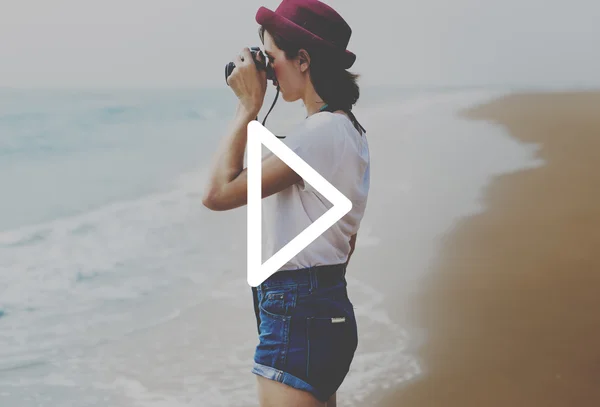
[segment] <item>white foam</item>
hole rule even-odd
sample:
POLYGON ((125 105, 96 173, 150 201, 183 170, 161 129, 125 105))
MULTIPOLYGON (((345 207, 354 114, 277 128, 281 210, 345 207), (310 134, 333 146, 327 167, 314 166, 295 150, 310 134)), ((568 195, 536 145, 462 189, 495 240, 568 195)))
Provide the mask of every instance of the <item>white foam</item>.
MULTIPOLYGON (((173 191, 144 197, 136 200, 114 203, 84 214, 0 233, 0 300, 5 308, 37 308, 45 306, 59 291, 69 296, 76 280, 93 279, 103 275, 115 273, 146 260, 150 264, 166 266, 180 252, 189 248, 192 240, 187 239, 202 227, 203 208, 200 195, 204 172, 194 172, 183 176, 177 182, 173 191)), ((110 288, 110 293, 101 291, 101 286, 92 294, 102 298, 107 294, 116 298, 126 298, 137 295, 149 287, 151 280, 140 280, 135 283, 136 288, 131 290, 125 285, 110 288)))
POLYGON ((349 373, 339 390, 340 397, 348 401, 348 406, 361 406, 365 399, 379 390, 384 389, 399 382, 398 378, 402 376, 402 381, 406 381, 420 375, 421 369, 414 355, 408 353, 406 349, 411 340, 408 331, 394 322, 383 305, 385 298, 384 294, 376 289, 365 281, 348 275, 347 278, 358 326, 359 338, 359 345, 349 373))
POLYGON ((73 381, 59 374, 55 373, 51 373, 43 379, 43 383, 47 385, 53 386, 68 387, 74 387, 78 385, 73 381))
MULTIPOLYGON (((440 108, 453 113, 459 110, 475 106, 495 99, 509 93, 510 92, 501 91, 477 90, 466 90, 443 93, 427 94, 419 95, 409 99, 377 106, 367 107, 356 107, 354 110, 361 123, 361 118, 367 122, 385 115, 399 121, 424 113, 433 117, 438 113, 440 108)), ((365 125, 368 135, 369 129, 365 125)))
POLYGON ((186 407, 192 405, 190 402, 182 402, 181 398, 186 397, 181 395, 174 396, 158 392, 154 392, 150 390, 137 380, 130 377, 123 376, 119 376, 109 385, 96 384, 96 387, 104 389, 114 389, 123 393, 131 402, 133 406, 148 407, 186 407))

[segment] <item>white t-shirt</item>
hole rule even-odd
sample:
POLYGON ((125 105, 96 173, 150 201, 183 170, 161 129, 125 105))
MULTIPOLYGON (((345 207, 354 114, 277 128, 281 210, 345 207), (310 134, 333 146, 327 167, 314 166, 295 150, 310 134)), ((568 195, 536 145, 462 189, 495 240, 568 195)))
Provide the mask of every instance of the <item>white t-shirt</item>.
MULTIPOLYGON (((288 262, 279 270, 289 270, 312 266, 338 264, 346 262, 350 249, 349 238, 358 231, 366 206, 370 183, 370 166, 369 151, 366 134, 360 134, 346 115, 324 111, 311 115, 282 140, 286 145, 352 202, 352 210, 288 262)), ((263 231, 263 246, 262 261, 264 262, 331 208, 332 204, 308 183, 302 181, 262 200, 263 231)))

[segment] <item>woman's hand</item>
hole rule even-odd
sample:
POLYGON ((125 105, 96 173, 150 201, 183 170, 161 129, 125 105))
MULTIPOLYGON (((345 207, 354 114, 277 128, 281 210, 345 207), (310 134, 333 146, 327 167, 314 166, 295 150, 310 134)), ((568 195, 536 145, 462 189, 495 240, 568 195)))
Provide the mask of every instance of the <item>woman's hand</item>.
MULTIPOLYGON (((267 86, 266 71, 257 69, 249 48, 242 49, 242 54, 234 57, 235 68, 227 80, 227 82, 238 98, 246 113, 252 118, 257 116, 262 106, 267 86)), ((259 61, 262 62, 259 56, 259 61)))

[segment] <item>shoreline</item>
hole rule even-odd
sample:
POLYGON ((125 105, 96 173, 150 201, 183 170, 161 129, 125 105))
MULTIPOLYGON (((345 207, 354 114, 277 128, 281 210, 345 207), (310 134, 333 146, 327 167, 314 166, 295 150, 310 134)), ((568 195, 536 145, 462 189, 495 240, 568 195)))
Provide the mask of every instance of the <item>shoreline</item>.
POLYGON ((507 92, 463 92, 415 97, 395 104, 366 109, 357 113, 368 132, 372 163, 372 178, 369 202, 357 241, 357 248, 348 270, 349 295, 354 305, 359 325, 359 348, 350 372, 338 395, 340 405, 374 405, 384 392, 421 375, 422 370, 414 348, 426 338, 417 321, 411 321, 421 280, 428 271, 440 244, 440 237, 453 228, 458 220, 482 210, 480 203, 482 189, 494 175, 535 165, 531 148, 510 138, 499 126, 474 122, 457 116, 457 111, 493 100, 507 92), (477 161, 466 164, 469 157, 478 157, 477 161))
POLYGON ((591 406, 600 404, 600 388, 596 385, 600 376, 600 324, 595 313, 600 306, 600 169, 594 160, 600 155, 600 91, 512 93, 461 112, 461 117, 500 125, 515 139, 527 144, 539 145, 537 156, 546 162, 543 166, 511 172, 495 177, 484 190, 484 211, 464 218, 444 237, 437 258, 421 281, 414 300, 412 317, 419 328, 426 332, 427 340, 415 351, 425 372, 413 380, 402 383, 388 393, 378 405, 389 407, 438 406, 484 407, 507 406, 591 406))

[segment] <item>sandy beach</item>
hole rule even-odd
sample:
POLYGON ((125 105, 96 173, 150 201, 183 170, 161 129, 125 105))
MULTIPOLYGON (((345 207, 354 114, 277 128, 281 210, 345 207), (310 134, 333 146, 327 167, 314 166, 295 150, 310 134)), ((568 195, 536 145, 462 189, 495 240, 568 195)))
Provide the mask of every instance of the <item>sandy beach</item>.
POLYGON ((600 92, 509 94, 461 113, 463 118, 500 125, 517 140, 538 145, 537 157, 544 160, 544 165, 495 177, 484 190, 484 211, 462 219, 441 238, 439 250, 425 277, 415 284, 398 286, 398 296, 410 299, 400 304, 388 301, 390 312, 406 316, 417 331, 422 331, 427 338, 408 350, 418 358, 422 373, 390 390, 379 405, 409 407, 452 406, 469 407, 600 406, 600 194, 600 92))

